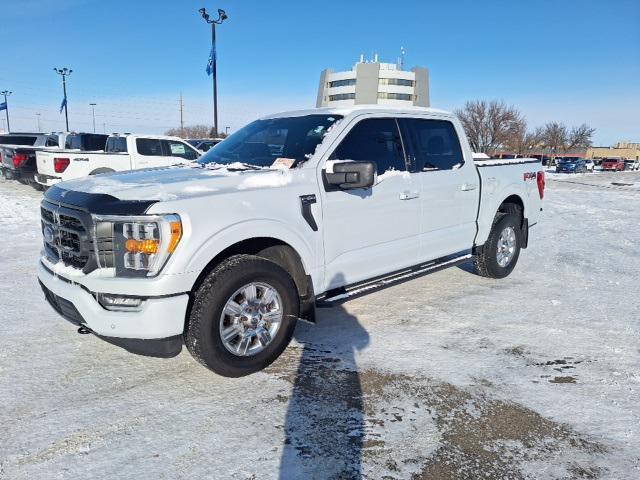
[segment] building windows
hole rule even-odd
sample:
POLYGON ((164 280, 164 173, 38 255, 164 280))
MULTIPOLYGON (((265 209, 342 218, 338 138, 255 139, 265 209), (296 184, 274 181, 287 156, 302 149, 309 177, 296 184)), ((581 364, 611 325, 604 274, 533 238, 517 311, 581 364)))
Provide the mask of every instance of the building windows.
POLYGON ((378 99, 402 100, 409 101, 414 101, 417 97, 414 95, 403 93, 382 92, 378 92, 378 99))
POLYGON ((329 82, 329 88, 340 87, 349 86, 353 86, 357 83, 355 78, 352 79, 346 79, 333 81, 329 82))
POLYGON ((351 100, 355 99, 355 93, 343 93, 341 94, 329 95, 329 101, 351 100))
POLYGON ((414 87, 415 83, 413 80, 397 78, 379 78, 379 84, 382 85, 392 85, 405 86, 414 87))

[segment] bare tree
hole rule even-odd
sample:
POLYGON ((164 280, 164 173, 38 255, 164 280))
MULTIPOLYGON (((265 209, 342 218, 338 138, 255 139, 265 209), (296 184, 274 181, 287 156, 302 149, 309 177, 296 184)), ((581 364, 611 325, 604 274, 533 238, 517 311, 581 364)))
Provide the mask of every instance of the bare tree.
POLYGON ((470 143, 474 151, 491 154, 495 153, 496 149, 508 143, 518 131, 526 130, 526 121, 516 107, 507 105, 502 101, 493 100, 489 102, 481 100, 466 102, 464 107, 455 111, 464 128, 470 143))
POLYGON ((212 129, 205 125, 201 125, 197 124, 199 125, 186 126, 183 128, 178 127, 170 129, 165 132, 165 135, 176 136, 183 138, 208 138, 212 129))
POLYGON ((549 122, 544 126, 543 139, 544 146, 552 149, 552 151, 556 152, 564 148, 567 143, 568 135, 568 129, 563 123, 557 122, 549 122))
POLYGON ((531 131, 528 130, 525 122, 521 122, 523 123, 516 129, 513 132, 505 146, 514 152, 513 153, 522 155, 524 154, 528 154, 531 149, 542 147, 543 141, 543 128, 538 127, 531 131))
POLYGON ((576 148, 589 148, 592 144, 592 137, 595 132, 595 128, 592 128, 586 124, 583 124, 577 127, 573 127, 570 131, 568 135, 567 142, 565 146, 565 151, 567 151, 576 148))

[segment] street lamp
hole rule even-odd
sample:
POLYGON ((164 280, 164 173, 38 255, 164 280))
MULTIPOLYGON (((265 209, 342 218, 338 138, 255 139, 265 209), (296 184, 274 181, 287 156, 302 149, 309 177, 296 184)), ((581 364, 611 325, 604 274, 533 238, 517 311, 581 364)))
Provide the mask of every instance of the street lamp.
POLYGON ((64 106, 66 126, 67 133, 69 130, 68 113, 67 102, 66 81, 66 77, 72 73, 72 70, 65 67, 60 69, 54 67, 53 69, 57 74, 61 75, 63 84, 63 95, 64 93, 63 101, 61 105, 61 111, 64 106))
POLYGON ((37 132, 40 133, 41 133, 41 127, 40 118, 41 114, 40 113, 36 113, 37 123, 37 132))
POLYGON ((211 43, 212 47, 209 61, 210 63, 207 68, 207 72, 211 72, 212 76, 213 88, 214 118, 214 136, 218 136, 218 122, 217 99, 217 76, 216 43, 216 25, 222 24, 228 17, 225 11, 221 9, 218 9, 218 15, 217 19, 212 19, 204 7, 198 10, 204 20, 211 25, 211 43))
POLYGON ((0 94, 4 96, 4 107, 6 116, 7 126, 7 131, 10 132, 9 116, 8 112, 8 108, 7 97, 11 95, 12 93, 11 91, 5 90, 0 92, 0 94))
POLYGON ((94 103, 91 103, 89 104, 92 108, 93 128, 93 133, 96 133, 95 118, 95 106, 98 104, 94 103))

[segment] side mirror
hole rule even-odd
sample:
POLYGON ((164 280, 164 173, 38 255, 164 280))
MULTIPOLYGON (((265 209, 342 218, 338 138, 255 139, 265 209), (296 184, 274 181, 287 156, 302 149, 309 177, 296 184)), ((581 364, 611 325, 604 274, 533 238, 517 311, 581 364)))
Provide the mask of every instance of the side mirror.
POLYGON ((333 163, 333 172, 324 172, 326 182, 329 186, 333 186, 343 190, 366 188, 373 186, 375 181, 375 176, 377 169, 376 163, 372 161, 346 161, 333 163))

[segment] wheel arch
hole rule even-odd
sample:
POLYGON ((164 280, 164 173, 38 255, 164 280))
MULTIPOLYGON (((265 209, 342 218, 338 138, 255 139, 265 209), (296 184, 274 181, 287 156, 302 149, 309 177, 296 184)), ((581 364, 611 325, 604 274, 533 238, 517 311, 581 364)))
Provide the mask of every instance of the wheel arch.
MULTIPOLYGON (((521 228, 524 227, 525 220, 527 215, 526 208, 521 191, 514 189, 508 189, 500 195, 491 196, 495 199, 502 199, 490 202, 489 206, 481 205, 482 217, 478 219, 478 233, 475 240, 474 248, 483 245, 489 236, 494 222, 497 215, 501 213, 516 213, 516 209, 519 210, 519 214, 521 219, 521 228)), ((484 199, 482 201, 487 202, 484 199)))
POLYGON ((304 292, 304 287, 306 286, 307 274, 304 263, 299 253, 288 243, 280 239, 273 237, 255 237, 241 240, 240 240, 226 247, 217 253, 206 265, 201 271, 193 285, 191 290, 196 290, 207 274, 226 259, 234 255, 242 254, 259 256, 275 262, 290 273, 300 292, 304 292))

